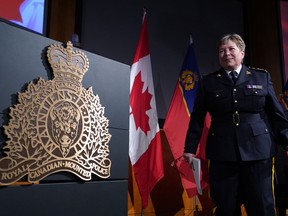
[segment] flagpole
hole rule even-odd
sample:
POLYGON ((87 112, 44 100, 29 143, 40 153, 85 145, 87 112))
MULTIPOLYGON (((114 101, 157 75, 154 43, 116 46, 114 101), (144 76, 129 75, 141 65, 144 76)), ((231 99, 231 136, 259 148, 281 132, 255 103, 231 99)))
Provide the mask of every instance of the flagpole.
MULTIPOLYGON (((146 7, 143 7, 143 17, 142 24, 144 21, 144 19, 147 13, 147 11, 146 7)), ((141 210, 141 216, 145 216, 145 210, 142 205, 141 210)))
POLYGON ((143 7, 143 20, 144 18, 147 13, 147 8, 145 7, 143 7))
POLYGON ((190 44, 194 43, 193 42, 192 34, 189 35, 190 40, 190 44))
POLYGON ((195 199, 195 215, 193 216, 198 216, 198 197, 196 194, 195 199))

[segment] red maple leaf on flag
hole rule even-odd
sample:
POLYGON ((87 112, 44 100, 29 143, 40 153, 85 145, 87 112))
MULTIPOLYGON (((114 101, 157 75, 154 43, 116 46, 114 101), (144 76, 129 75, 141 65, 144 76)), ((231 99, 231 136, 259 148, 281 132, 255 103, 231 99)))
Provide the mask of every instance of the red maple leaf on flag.
POLYGON ((136 127, 136 129, 141 128, 141 129, 145 134, 147 137, 147 133, 150 129, 149 122, 149 118, 147 114, 146 113, 147 110, 151 109, 150 102, 152 98, 152 96, 148 91, 148 87, 142 94, 142 91, 144 84, 141 79, 141 70, 135 78, 130 96, 130 105, 132 110, 130 114, 130 115, 133 114, 136 127))

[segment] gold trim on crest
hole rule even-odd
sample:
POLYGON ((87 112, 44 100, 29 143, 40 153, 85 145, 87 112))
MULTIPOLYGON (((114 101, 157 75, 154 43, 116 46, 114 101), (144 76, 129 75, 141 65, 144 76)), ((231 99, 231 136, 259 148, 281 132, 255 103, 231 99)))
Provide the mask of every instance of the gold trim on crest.
POLYGON ((71 42, 67 42, 67 48, 56 44, 50 45, 47 52, 48 60, 52 68, 54 76, 53 80, 45 81, 42 77, 35 83, 30 82, 26 91, 18 94, 19 102, 15 107, 11 107, 9 124, 4 126, 4 132, 7 136, 8 140, 4 148, 6 156, 0 159, 0 185, 9 185, 19 181, 23 176, 28 176, 28 182, 36 183, 52 173, 63 171, 71 172, 86 181, 91 180, 92 173, 102 178, 106 178, 110 177, 111 162, 109 158, 109 149, 108 144, 112 135, 108 132, 109 121, 104 115, 105 108, 100 103, 99 95, 94 95, 92 88, 86 89, 82 87, 82 80, 89 67, 89 61, 86 55, 82 51, 73 51, 73 46, 71 42))

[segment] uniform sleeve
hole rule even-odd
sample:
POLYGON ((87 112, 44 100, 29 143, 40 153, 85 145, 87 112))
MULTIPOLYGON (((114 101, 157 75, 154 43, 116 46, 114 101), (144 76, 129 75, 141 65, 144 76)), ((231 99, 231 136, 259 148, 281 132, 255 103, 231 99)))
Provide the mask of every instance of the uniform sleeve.
POLYGON ((191 113, 190 120, 188 130, 186 135, 184 152, 187 153, 191 153, 195 154, 201 137, 205 118, 207 110, 206 108, 204 88, 203 82, 202 78, 199 82, 199 86, 198 88, 196 97, 192 114, 191 113))
POLYGON ((267 73, 268 79, 267 78, 268 89, 268 93, 266 98, 266 102, 265 111, 267 115, 269 123, 272 129, 275 139, 275 141, 279 144, 287 151, 288 151, 288 120, 287 120, 283 109, 275 93, 272 81, 271 82, 271 77, 269 73, 267 73))

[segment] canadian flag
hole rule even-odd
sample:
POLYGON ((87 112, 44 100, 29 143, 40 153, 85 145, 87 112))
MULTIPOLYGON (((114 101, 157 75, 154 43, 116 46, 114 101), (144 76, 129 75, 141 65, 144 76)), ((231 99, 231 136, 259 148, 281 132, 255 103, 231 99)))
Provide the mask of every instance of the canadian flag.
POLYGON ((148 45, 148 38, 146 12, 144 12, 140 36, 138 43, 137 48, 131 68, 130 81, 130 102, 129 137, 129 153, 130 159, 141 198, 142 202, 142 209, 147 208, 150 193, 156 184, 164 175, 161 140, 157 114, 154 89, 151 64, 150 55, 148 45))

